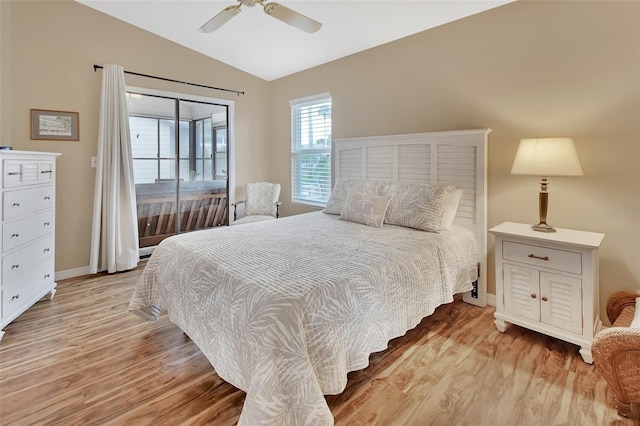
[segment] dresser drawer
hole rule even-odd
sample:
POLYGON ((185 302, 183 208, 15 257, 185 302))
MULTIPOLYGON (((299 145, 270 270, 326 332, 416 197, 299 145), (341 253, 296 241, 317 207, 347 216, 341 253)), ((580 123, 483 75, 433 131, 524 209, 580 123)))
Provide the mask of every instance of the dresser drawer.
POLYGON ((54 161, 46 160, 3 160, 3 187, 7 188, 44 183, 55 181, 55 165, 54 161))
POLYGON ((3 220, 9 220, 14 219, 40 211, 53 208, 55 200, 55 190, 53 185, 38 188, 9 191, 4 193, 3 204, 3 220))
POLYGON ((2 320, 9 318, 23 311, 55 287, 53 271, 54 270, 53 259, 40 265, 19 280, 13 284, 2 289, 2 311, 1 316, 2 320))
POLYGON ((27 273, 35 267, 48 260, 53 259, 54 245, 53 233, 3 257, 2 262, 2 286, 4 287, 11 284, 23 275, 27 273))
POLYGON ((53 210, 49 210, 26 218, 3 224, 2 231, 3 249, 3 253, 34 240, 49 233, 53 232, 54 226, 53 220, 54 216, 53 210))
POLYGON ((502 251, 504 260, 517 262, 576 274, 582 274, 582 258, 580 253, 569 251, 512 242, 510 241, 503 241, 502 251))

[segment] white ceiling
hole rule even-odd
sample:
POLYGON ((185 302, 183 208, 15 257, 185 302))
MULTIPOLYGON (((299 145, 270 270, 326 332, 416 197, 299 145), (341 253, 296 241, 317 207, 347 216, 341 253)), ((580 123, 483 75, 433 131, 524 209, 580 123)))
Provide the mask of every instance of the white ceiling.
POLYGON ((283 5, 321 22, 323 26, 318 32, 309 34, 266 15, 260 5, 249 7, 243 6, 240 13, 215 32, 206 34, 196 30, 227 6, 238 4, 236 0, 75 0, 83 4, 268 81, 292 74, 337 59, 514 1, 510 0, 417 0, 409 1, 355 0, 347 1, 277 0, 283 5))

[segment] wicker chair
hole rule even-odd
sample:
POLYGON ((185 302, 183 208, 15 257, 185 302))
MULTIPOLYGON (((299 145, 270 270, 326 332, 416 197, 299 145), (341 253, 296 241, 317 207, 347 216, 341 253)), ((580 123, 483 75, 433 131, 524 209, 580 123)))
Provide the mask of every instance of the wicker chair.
POLYGON ((606 308, 608 317, 613 326, 603 330, 595 335, 592 347, 594 363, 598 371, 609 385, 613 392, 618 412, 621 416, 640 420, 640 329, 630 328, 629 326, 633 320, 636 307, 636 297, 640 297, 640 289, 615 292, 608 300, 606 308))

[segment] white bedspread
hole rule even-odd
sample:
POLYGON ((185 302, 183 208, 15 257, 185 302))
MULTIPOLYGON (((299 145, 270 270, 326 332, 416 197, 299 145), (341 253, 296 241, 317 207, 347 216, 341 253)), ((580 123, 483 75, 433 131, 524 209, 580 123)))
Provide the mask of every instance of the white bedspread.
POLYGON ((184 234, 164 240, 149 260, 130 301, 129 309, 148 320, 156 319, 163 307, 167 309, 170 319, 189 335, 210 361, 220 377, 247 393, 239 425, 331 425, 334 421, 323 395, 341 393, 346 385, 348 372, 367 367, 370 353, 386 349, 389 339, 403 335, 442 304, 451 302, 455 293, 469 291, 478 271, 475 241, 472 233, 461 228, 437 234, 386 225, 381 229, 339 220, 337 216, 316 212, 274 220, 184 234))

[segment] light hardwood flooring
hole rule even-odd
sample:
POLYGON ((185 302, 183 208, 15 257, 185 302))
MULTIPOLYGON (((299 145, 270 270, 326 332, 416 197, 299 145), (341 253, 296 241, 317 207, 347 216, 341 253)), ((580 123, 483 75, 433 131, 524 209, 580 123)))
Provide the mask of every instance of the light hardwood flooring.
MULTIPOLYGON (((40 301, 8 326, 0 347, 0 425, 232 425, 237 423, 245 393, 222 381, 198 348, 164 315, 154 323, 148 323, 127 311, 128 300, 142 268, 130 272, 60 281, 55 299, 40 301)), ((404 336, 391 341, 386 351, 372 355, 369 368, 349 374, 348 386, 341 395, 326 397, 337 425, 581 425, 633 425, 631 421, 619 417, 613 407, 612 393, 593 367, 582 362, 576 346, 512 325, 503 335, 494 326, 491 306, 483 309, 457 301, 443 306, 404 336)))

